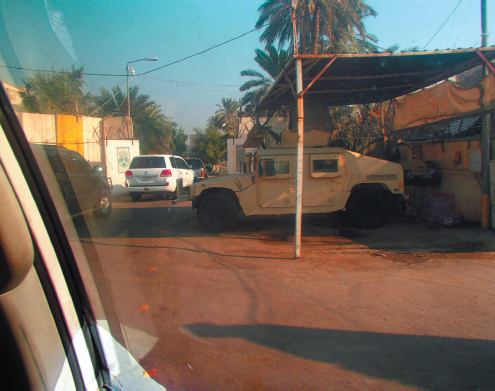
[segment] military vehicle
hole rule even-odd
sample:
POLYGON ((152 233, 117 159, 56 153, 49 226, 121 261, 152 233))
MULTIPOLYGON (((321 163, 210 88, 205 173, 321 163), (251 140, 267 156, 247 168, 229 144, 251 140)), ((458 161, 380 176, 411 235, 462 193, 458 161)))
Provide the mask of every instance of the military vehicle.
MULTIPOLYGON (((303 163, 303 176, 302 213, 328 213, 342 210, 346 211, 351 223, 359 228, 375 228, 384 224, 391 210, 403 210, 406 199, 403 191, 404 177, 401 165, 363 155, 340 148, 320 147, 304 148, 303 163)), ((247 165, 249 172, 212 178, 195 184, 191 186, 189 195, 184 195, 175 200, 174 204, 184 201, 192 201, 193 208, 197 209, 198 220, 203 229, 213 232, 221 232, 231 229, 235 224, 241 210, 246 216, 257 215, 271 215, 294 214, 296 210, 296 167, 297 161, 296 148, 273 148, 257 151, 247 165)))

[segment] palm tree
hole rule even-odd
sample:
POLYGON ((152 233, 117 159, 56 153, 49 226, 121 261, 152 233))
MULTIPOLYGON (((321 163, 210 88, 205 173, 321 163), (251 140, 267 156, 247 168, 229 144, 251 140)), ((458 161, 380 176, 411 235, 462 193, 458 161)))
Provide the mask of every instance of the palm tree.
MULTIPOLYGON (((100 89, 100 95, 93 97, 93 102, 96 110, 98 108, 96 114, 103 116, 109 115, 120 116, 126 115, 126 111, 127 97, 117 85, 110 91, 102 87, 100 89)), ((129 88, 129 95, 131 111, 130 113, 132 118, 136 118, 146 108, 155 104, 155 101, 151 100, 149 95, 139 94, 139 86, 134 86, 129 88)))
POLYGON ((219 129, 220 129, 230 136, 235 136, 236 132, 236 118, 238 117, 239 103, 236 99, 232 98, 221 98, 221 104, 215 104, 219 109, 215 113, 213 120, 214 125, 219 129))
POLYGON ((268 76, 258 70, 249 69, 241 71, 241 76, 253 77, 254 78, 246 82, 240 87, 240 91, 248 91, 242 98, 242 104, 246 106, 246 111, 251 112, 272 84, 277 76, 281 73, 283 69, 290 57, 289 51, 281 49, 277 51, 274 45, 264 51, 260 49, 255 50, 256 55, 254 59, 257 64, 268 74, 268 76))
MULTIPOLYGON (((362 19, 367 16, 376 16, 376 12, 362 0, 300 0, 297 4, 296 17, 298 32, 298 43, 300 53, 309 53, 316 54, 326 52, 330 49, 340 47, 345 43, 351 41, 358 35, 364 40, 377 41, 374 37, 366 33, 362 19)), ((277 41, 280 49, 287 43, 292 43, 293 37, 291 14, 292 4, 291 0, 266 0, 258 9, 260 15, 255 27, 259 29, 266 27, 260 37, 260 42, 265 42, 267 49, 277 41)))
MULTIPOLYGON (((171 153, 170 144, 173 131, 178 125, 171 121, 161 112, 160 106, 155 101, 151 100, 149 95, 143 94, 139 94, 139 87, 133 86, 129 90, 130 105, 131 109, 130 113, 133 120, 134 130, 134 137, 140 140, 140 145, 141 153, 145 154, 154 153, 171 153)), ((117 85, 110 91, 104 88, 100 88, 100 95, 93 97, 94 109, 98 108, 95 115, 106 116, 125 116, 127 97, 117 85)))

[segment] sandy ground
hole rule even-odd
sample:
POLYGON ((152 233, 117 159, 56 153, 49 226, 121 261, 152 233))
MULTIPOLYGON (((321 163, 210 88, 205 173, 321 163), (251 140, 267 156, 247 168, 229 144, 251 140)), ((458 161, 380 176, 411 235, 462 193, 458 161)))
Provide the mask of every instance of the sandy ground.
POLYGON ((302 259, 294 260, 293 230, 294 222, 291 216, 241 217, 233 232, 217 235, 207 234, 201 231, 189 203, 172 206, 171 202, 148 197, 136 204, 124 197, 115 202, 111 217, 106 221, 88 220, 92 238, 84 234, 82 240, 102 289, 107 295, 102 300, 116 303, 115 309, 107 314, 114 327, 114 336, 126 346, 155 380, 169 389, 408 389, 425 388, 448 389, 491 389, 495 383, 495 236, 493 231, 467 224, 461 227, 445 227, 422 220, 392 220, 383 228, 368 231, 352 229, 339 215, 304 216, 302 259), (91 254, 95 249, 101 264, 91 254))

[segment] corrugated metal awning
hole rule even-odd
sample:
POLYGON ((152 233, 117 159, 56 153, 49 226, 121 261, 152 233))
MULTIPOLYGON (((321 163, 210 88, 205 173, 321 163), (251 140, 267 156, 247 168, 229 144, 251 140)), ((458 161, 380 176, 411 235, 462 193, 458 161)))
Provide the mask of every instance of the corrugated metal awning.
POLYGON ((422 52, 351 54, 296 55, 291 58, 282 72, 263 98, 257 108, 262 109, 275 108, 291 104, 296 100, 295 85, 296 81, 295 62, 298 57, 303 60, 303 94, 306 101, 323 100, 330 106, 381 102, 413 92, 441 81, 484 63, 477 51, 481 52, 491 62, 495 57, 495 46, 486 48, 449 50, 422 52))

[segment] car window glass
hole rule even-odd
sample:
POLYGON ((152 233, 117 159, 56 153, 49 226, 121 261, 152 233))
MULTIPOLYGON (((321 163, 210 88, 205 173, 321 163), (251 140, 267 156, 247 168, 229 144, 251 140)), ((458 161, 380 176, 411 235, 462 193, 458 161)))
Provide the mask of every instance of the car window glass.
POLYGON ((189 169, 189 167, 184 160, 179 158, 175 158, 176 164, 177 164, 177 168, 184 169, 189 169))
POLYGON ((199 160, 191 159, 187 159, 186 161, 191 168, 194 169, 198 169, 202 168, 202 164, 201 163, 199 160))
POLYGON ((132 169, 136 169, 157 168, 166 168, 165 158, 164 157, 156 156, 146 156, 144 157, 136 157, 133 159, 129 168, 132 169))
MULTIPOLYGON (((494 75, 488 70, 495 61, 495 47, 478 48, 485 37, 495 38, 495 9, 490 8, 487 32, 480 34, 479 1, 425 1, 331 0, 186 1, 3 0, 0 4, 0 84, 11 102, 8 111, 25 132, 8 139, 21 140, 47 154, 43 164, 28 158, 42 197, 49 192, 54 201, 35 203, 51 207, 42 219, 71 227, 70 245, 81 250, 75 266, 62 264, 75 277, 87 258, 89 265, 87 293, 96 292, 95 317, 125 353, 106 357, 113 376, 130 376, 171 389, 291 389, 494 388, 495 375, 491 367, 495 337, 495 273, 489 271, 495 248, 492 230, 480 230, 481 216, 495 209, 486 165, 495 156, 484 131, 495 132, 494 75), (436 100, 456 103, 453 117, 435 115, 436 100), (475 237, 466 234, 461 219, 473 225, 475 237), (458 249, 470 253, 458 261, 450 254, 458 249), (460 99, 475 78, 470 99, 460 99), (465 106, 478 107, 472 115, 464 111, 465 106), (449 231, 437 242, 436 233, 449 231), (111 359, 124 356, 117 366, 111 359), (491 76, 480 84, 485 71, 491 76), (488 128, 481 123, 491 116, 488 128)), ((77 328, 86 322, 82 316, 66 327, 78 342, 88 337, 77 328)), ((154 389, 132 385, 112 377, 118 389, 154 389)), ((35 268, 34 273, 42 277, 52 271, 35 268)), ((42 348, 32 345, 35 362, 42 348)), ((55 372, 66 364, 56 361, 55 372)))
POLYGON ((338 159, 317 159, 313 160, 313 166, 312 168, 314 173, 334 173, 338 172, 338 159))
POLYGON ((72 153, 72 154, 74 165, 75 172, 81 175, 88 175, 92 174, 92 169, 88 162, 80 155, 75 153, 72 153))
POLYGON ((65 166, 66 170, 69 175, 73 175, 78 174, 78 172, 76 168, 75 159, 73 155, 70 151, 66 150, 60 150, 60 155, 65 166))
POLYGON ((66 171, 66 167, 65 167, 60 155, 60 154, 56 148, 52 148, 48 147, 49 148, 43 148, 46 153, 47 158, 54 173, 57 174, 62 173, 66 171))

